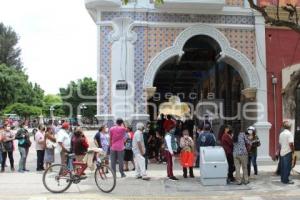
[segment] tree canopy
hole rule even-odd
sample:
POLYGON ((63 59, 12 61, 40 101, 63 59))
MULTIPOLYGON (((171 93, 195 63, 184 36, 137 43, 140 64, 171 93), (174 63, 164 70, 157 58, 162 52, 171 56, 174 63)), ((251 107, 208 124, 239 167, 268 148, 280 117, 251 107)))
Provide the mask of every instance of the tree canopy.
POLYGON ((0 104, 0 110, 4 109, 7 105, 12 104, 17 102, 20 103, 25 103, 29 105, 36 106, 43 106, 43 100, 44 92, 38 84, 33 84, 28 81, 28 76, 24 72, 11 67, 6 66, 3 63, 0 67, 0 95, 1 99, 0 104))
POLYGON ((16 33, 11 27, 7 26, 6 26, 2 23, 0 23, 0 64, 4 64, 7 66, 9 66, 14 68, 20 70, 23 68, 20 56, 21 52, 21 49, 17 46, 19 39, 16 33))
POLYGON ((6 107, 3 111, 4 114, 16 114, 20 116, 20 117, 24 117, 27 118, 31 116, 38 116, 42 114, 42 109, 39 107, 33 106, 27 105, 29 104, 19 103, 15 103, 6 107))
POLYGON ((17 114, 21 113, 23 116, 27 116, 29 114, 41 114, 41 110, 38 110, 37 107, 42 107, 43 105, 44 92, 38 84, 32 83, 28 80, 28 76, 23 69, 20 55, 21 53, 21 49, 17 47, 19 38, 14 30, 10 27, 6 26, 2 23, 0 23, 0 100, 0 111, 4 109, 4 112, 13 112, 17 114))
POLYGON ((75 83, 75 81, 71 81, 66 88, 60 88, 60 95, 62 99, 64 106, 63 105, 64 113, 69 114, 73 117, 77 117, 78 113, 79 115, 79 110, 81 111, 81 115, 84 117, 93 118, 96 114, 96 103, 97 85, 96 81, 95 81, 91 78, 89 78, 85 77, 85 78, 77 80, 75 83), (70 114, 70 109, 67 105, 71 105, 73 113, 72 111, 70 114))

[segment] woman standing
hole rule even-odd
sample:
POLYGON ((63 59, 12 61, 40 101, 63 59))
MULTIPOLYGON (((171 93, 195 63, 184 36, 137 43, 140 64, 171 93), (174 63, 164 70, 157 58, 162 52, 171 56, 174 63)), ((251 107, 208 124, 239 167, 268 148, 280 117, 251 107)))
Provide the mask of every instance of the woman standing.
POLYGON ((248 160, 248 166, 247 164, 248 170, 248 176, 250 176, 251 172, 251 163, 252 163, 254 170, 254 175, 258 175, 257 160, 257 148, 261 145, 258 136, 256 135, 256 131, 255 127, 251 126, 247 128, 247 135, 249 140, 251 144, 251 149, 249 153, 248 160))
POLYGON ((133 159, 132 142, 134 136, 134 132, 133 132, 131 127, 129 127, 128 126, 127 131, 125 138, 125 144, 124 161, 124 171, 129 171, 128 163, 131 162, 132 162, 133 166, 133 172, 135 169, 135 164, 133 159))
POLYGON ((225 125, 224 128, 224 134, 222 134, 221 143, 221 144, 224 149, 226 156, 228 164, 228 174, 227 181, 230 182, 234 182, 235 180, 234 176, 233 178, 233 173, 235 169, 234 163, 233 152, 233 142, 232 133, 232 129, 229 125, 225 125))
POLYGON ((29 137, 29 133, 28 132, 24 127, 24 123, 23 121, 20 125, 20 128, 17 133, 15 138, 18 140, 18 148, 20 153, 20 157, 19 166, 18 172, 22 173, 25 172, 26 161, 28 153, 27 152, 27 148, 28 150, 31 144, 29 137))
POLYGON ((5 170, 5 166, 7 157, 8 155, 10 163, 11 171, 13 171, 15 170, 14 166, 14 162, 13 153, 14 147, 13 142, 15 138, 15 134, 11 131, 10 126, 7 124, 4 125, 4 130, 2 134, 3 139, 2 140, 2 147, 3 145, 2 154, 2 159, 1 172, 4 172, 5 170))
POLYGON ((82 162, 85 155, 88 149, 89 145, 87 139, 84 134, 81 128, 76 128, 73 136, 71 140, 71 152, 75 153, 75 155, 76 161, 81 162, 82 162))
POLYGON ((238 126, 234 129, 233 142, 233 152, 234 162, 236 170, 236 180, 238 185, 241 185, 242 183, 247 184, 249 183, 248 170, 247 171, 248 157, 248 153, 247 146, 250 145, 250 142, 245 134, 246 133, 241 132, 241 128, 238 126), (243 175, 243 181, 241 178, 240 169, 242 165, 243 175))
POLYGON ((187 178, 187 168, 189 168, 189 174, 191 178, 194 178, 193 170, 194 158, 194 144, 193 139, 189 136, 189 132, 186 128, 186 130, 183 130, 183 135, 180 140, 181 155, 180 153, 181 166, 183 167, 183 177, 186 178, 187 178))
POLYGON ((45 134, 45 142, 46 146, 45 153, 44 161, 45 163, 46 169, 51 166, 52 162, 53 164, 55 160, 55 155, 56 139, 54 135, 54 133, 52 127, 47 127, 45 134))
POLYGON ((43 125, 39 125, 38 128, 38 130, 35 135, 36 148, 37 156, 37 166, 36 170, 39 171, 43 171, 44 169, 44 164, 45 146, 45 127, 43 125))

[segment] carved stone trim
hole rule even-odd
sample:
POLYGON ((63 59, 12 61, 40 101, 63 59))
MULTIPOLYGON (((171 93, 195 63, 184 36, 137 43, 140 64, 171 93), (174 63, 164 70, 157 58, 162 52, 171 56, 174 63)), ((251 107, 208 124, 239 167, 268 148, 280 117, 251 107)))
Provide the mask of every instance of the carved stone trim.
POLYGON ((131 27, 133 23, 133 21, 131 18, 127 17, 123 17, 119 18, 115 18, 111 23, 112 28, 113 26, 113 30, 109 35, 109 40, 111 43, 121 40, 119 39, 123 39, 132 43, 134 43, 137 39, 137 34, 133 31, 131 27))
POLYGON ((186 29, 181 33, 179 35, 175 41, 173 46, 165 49, 159 54, 150 62, 145 74, 144 78, 143 87, 148 88, 153 87, 155 76, 159 69, 165 61, 172 57, 177 56, 182 54, 184 44, 192 37, 198 35, 205 35, 210 37, 214 39, 220 45, 222 53, 225 56, 224 61, 231 65, 238 71, 244 82, 245 87, 255 88, 259 88, 259 80, 257 72, 255 68, 251 62, 244 54, 237 50, 231 47, 229 42, 223 33, 214 27, 209 25, 203 24, 197 24, 186 29))

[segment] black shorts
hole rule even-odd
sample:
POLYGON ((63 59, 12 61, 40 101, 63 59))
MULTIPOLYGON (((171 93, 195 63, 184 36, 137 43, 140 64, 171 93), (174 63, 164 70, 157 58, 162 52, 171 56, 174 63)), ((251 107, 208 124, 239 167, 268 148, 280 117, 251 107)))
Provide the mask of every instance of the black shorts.
POLYGON ((133 159, 133 151, 131 150, 125 150, 124 155, 124 161, 132 161, 133 159))

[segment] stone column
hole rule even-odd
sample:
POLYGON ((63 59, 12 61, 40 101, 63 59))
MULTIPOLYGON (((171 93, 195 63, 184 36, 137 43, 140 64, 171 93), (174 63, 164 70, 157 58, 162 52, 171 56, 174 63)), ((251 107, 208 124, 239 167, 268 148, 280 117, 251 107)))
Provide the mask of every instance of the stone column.
POLYGON ((256 97, 257 101, 257 121, 254 126, 256 127, 257 133, 261 141, 261 145, 258 149, 258 160, 271 160, 269 153, 269 131, 272 125, 268 121, 268 113, 267 90, 267 82, 266 63, 266 59, 265 26, 265 22, 263 17, 259 14, 255 14, 255 22, 256 44, 257 44, 256 51, 256 67, 259 78, 259 86, 257 89, 257 93, 256 97))
POLYGON ((112 44, 111 50, 112 54, 111 59, 111 79, 110 86, 112 98, 111 97, 112 115, 116 118, 122 118, 125 120, 130 120, 131 116, 134 112, 134 103, 135 105, 134 96, 134 44, 136 37, 135 33, 130 30, 130 26, 133 21, 129 18, 123 17, 125 18, 117 18, 113 20, 113 26, 114 30, 110 37, 112 44), (121 80, 125 80, 128 85, 128 90, 120 90, 116 89, 116 84, 121 80))

